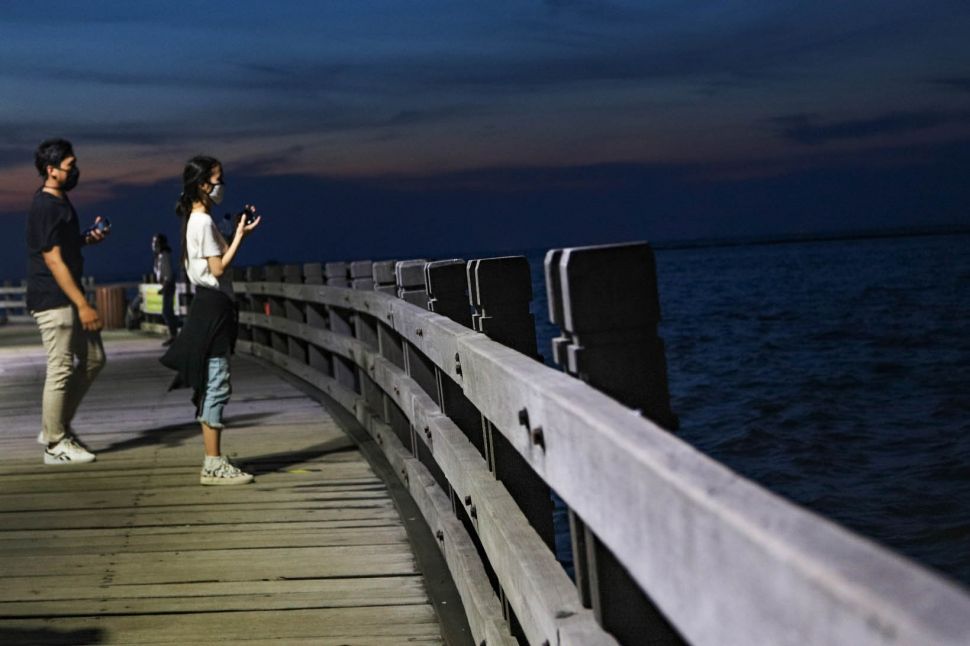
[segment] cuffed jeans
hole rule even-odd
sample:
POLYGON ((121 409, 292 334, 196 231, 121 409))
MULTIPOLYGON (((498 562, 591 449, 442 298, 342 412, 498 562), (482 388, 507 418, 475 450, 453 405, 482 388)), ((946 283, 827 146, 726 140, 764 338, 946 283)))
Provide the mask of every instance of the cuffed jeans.
POLYGON ((105 364, 105 356, 100 333, 83 330, 75 307, 66 306, 32 313, 38 325, 47 357, 47 368, 42 403, 42 430, 37 441, 46 444, 58 442, 65 437, 76 412, 85 394, 105 364))
POLYGON ((224 429, 223 418, 223 410, 231 395, 231 387, 228 357, 212 357, 208 359, 207 376, 207 383, 205 395, 199 416, 197 421, 215 429, 224 429))

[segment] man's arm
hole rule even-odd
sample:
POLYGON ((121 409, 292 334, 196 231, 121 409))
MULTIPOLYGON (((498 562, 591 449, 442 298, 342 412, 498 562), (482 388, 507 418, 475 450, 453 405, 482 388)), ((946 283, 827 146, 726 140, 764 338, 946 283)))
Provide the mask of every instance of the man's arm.
POLYGON ((84 329, 90 331, 99 331, 102 327, 102 323, 96 310, 92 308, 85 298, 83 293, 76 284, 67 266, 64 262, 61 253, 60 246, 55 245, 48 251, 41 252, 46 265, 51 272, 59 288, 77 308, 80 321, 84 329))

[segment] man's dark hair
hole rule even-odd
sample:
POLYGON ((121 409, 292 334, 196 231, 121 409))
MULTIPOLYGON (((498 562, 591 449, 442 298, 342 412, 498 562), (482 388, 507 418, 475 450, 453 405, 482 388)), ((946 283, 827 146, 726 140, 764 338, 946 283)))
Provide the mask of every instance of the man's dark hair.
POLYGON ((53 166, 59 168, 64 159, 74 156, 72 145, 69 141, 59 138, 44 140, 38 147, 35 153, 35 165, 40 176, 46 178, 47 173, 46 170, 47 166, 53 166))

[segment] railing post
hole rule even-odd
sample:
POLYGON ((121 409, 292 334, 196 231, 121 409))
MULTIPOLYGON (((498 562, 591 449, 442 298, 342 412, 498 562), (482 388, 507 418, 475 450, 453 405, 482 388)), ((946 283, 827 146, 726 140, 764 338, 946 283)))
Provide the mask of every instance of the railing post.
MULTIPOLYGON (((363 343, 371 352, 379 352, 378 324, 374 316, 358 311, 354 316, 355 337, 363 343)), ((360 378, 361 393, 368 407, 374 413, 382 415, 384 407, 383 392, 379 386, 372 380, 366 370, 360 369, 358 373, 360 378)), ((369 261, 358 261, 351 264, 351 275, 357 273, 370 277, 373 272, 373 264, 369 261)), ((359 290, 373 290, 373 278, 352 278, 353 288, 359 290)))
POLYGON ((466 274, 466 262, 461 259, 453 259, 426 263, 425 268, 425 285, 428 296, 428 309, 444 316, 468 328, 472 328, 471 310, 467 293, 468 285, 466 274))
POLYGON ((366 290, 371 290, 374 288, 373 271, 373 262, 368 260, 350 262, 349 272, 350 278, 350 285, 353 289, 366 290))
MULTIPOLYGON (((424 284, 428 297, 428 309, 449 318, 466 327, 470 327, 470 311, 467 295, 467 284, 465 278, 465 261, 461 259, 452 259, 425 263, 424 268, 424 284)), ((460 388, 439 368, 429 361, 425 360, 421 362, 426 373, 422 385, 429 395, 446 415, 453 414, 458 407, 458 398, 464 398, 460 388)), ((448 493, 454 505, 453 489, 428 448, 418 442, 418 457, 433 475, 442 489, 448 493)), ((462 422, 471 427, 472 422, 477 416, 477 409, 465 398, 464 408, 466 421, 462 422)))
POLYGON ((527 259, 523 256, 511 256, 473 260, 468 265, 469 294, 474 312, 473 317, 473 328, 485 334, 494 340, 533 358, 537 358, 537 348, 534 318, 529 309, 533 295, 530 270, 527 259))
POLYGON ((395 274, 397 286, 397 296, 401 299, 425 309, 428 305, 428 297, 425 285, 424 266, 427 262, 424 258, 397 262, 395 266, 395 274))
POLYGON ((323 264, 314 262, 312 263, 304 263, 303 268, 304 284, 320 285, 324 284, 323 264))
MULTIPOLYGON (((269 302, 264 295, 251 294, 250 305, 254 314, 263 315, 269 315, 269 302)), ((270 346, 270 338, 269 331, 262 327, 258 326, 252 326, 252 339, 254 343, 263 346, 270 346)), ((263 268, 254 266, 246 268, 246 281, 252 283, 263 282, 264 272, 263 268)))
MULTIPOLYGON (((443 315, 468 328, 472 328, 471 313, 467 292, 466 264, 464 260, 454 259, 428 263, 425 267, 425 288, 427 293, 429 309, 443 315)), ((461 386, 442 370, 436 370, 436 401, 443 413, 449 417, 462 431, 483 456, 487 456, 484 436, 482 432, 481 415, 477 409, 465 396, 461 386)))
MULTIPOLYGON (((306 304, 288 297, 285 301, 286 319, 299 323, 306 323, 306 304)), ((308 364, 308 344, 300 338, 288 337, 288 355, 304 364, 308 364)), ((302 266, 293 264, 283 266, 284 282, 288 284, 299 285, 303 283, 303 275, 302 266)))
MULTIPOLYGON (((378 343, 381 356, 402 370, 406 370, 405 341, 393 328, 393 321, 379 321, 378 326, 378 343)), ((413 453, 415 440, 409 420, 390 396, 383 394, 383 418, 404 445, 413 453)), ((423 264, 422 260, 396 261, 394 271, 395 281, 401 276, 396 267, 402 265, 423 264)), ((386 268, 387 262, 374 264, 372 275, 376 276, 378 272, 383 272, 386 268)), ((395 282, 395 293, 399 291, 398 283, 395 282)), ((387 277, 381 276, 382 281, 387 277)))
MULTIPOLYGON (((467 274, 469 297, 473 311, 472 318, 474 328, 496 341, 532 358, 538 357, 534 318, 529 309, 533 295, 530 269, 525 256, 513 256, 472 260, 468 263, 467 274)), ((555 552, 555 535, 553 523, 553 505, 550 489, 503 435, 496 431, 488 418, 480 416, 485 443, 487 464, 497 479, 502 482, 542 540, 555 552)))
MULTIPOLYGON (((269 308, 269 314, 271 317, 286 318, 285 299, 275 296, 268 296, 269 308)), ((283 269, 281 265, 275 264, 264 266, 264 282, 279 283, 283 282, 283 269)), ((270 331, 270 339, 273 350, 282 354, 288 354, 288 347, 287 336, 279 332, 270 331)))
POLYGON ((392 295, 396 295, 397 289, 395 271, 396 260, 386 260, 373 263, 372 270, 373 290, 392 295))
MULTIPOLYGON (((251 293, 235 293, 237 312, 253 312, 252 298, 251 293)), ((238 328, 238 339, 245 341, 253 341, 252 326, 239 323, 238 328)), ((233 282, 243 282, 248 280, 248 269, 243 267, 231 267, 233 282)))
MULTIPOLYGON (((329 376, 333 376, 333 363, 332 354, 314 344, 310 343, 307 347, 307 361, 310 366, 319 372, 329 376)), ((306 325, 318 329, 328 329, 329 323, 326 307, 315 303, 306 303, 306 325)), ((312 285, 323 285, 325 281, 322 263, 306 263, 303 265, 304 283, 312 285)))
MULTIPOLYGON (((656 336, 660 313, 653 252, 647 243, 550 250, 544 258, 550 319, 562 329, 563 335, 553 341, 554 360, 566 371, 669 429, 677 428, 677 419, 670 408, 662 341, 656 336)), ((614 556, 576 514, 570 511, 577 588, 585 606, 592 608, 599 623, 623 644, 683 644, 682 638, 614 556)))
MULTIPOLYGON (((334 354, 332 357, 334 378, 340 385, 359 393, 356 367, 354 363, 341 356, 334 354)), ((347 336, 353 336, 354 330, 353 326, 352 313, 348 310, 336 307, 327 307, 329 327, 332 332, 347 336)), ((348 265, 344 262, 327 262, 325 266, 326 284, 330 286, 345 287, 350 287, 350 282, 348 278, 348 265)))
MULTIPOLYGON (((399 261, 395 268, 398 290, 398 297, 426 310, 428 305, 427 291, 425 287, 425 271, 426 259, 399 261)), ((420 385, 433 399, 437 399, 437 387, 433 364, 417 351, 405 340, 401 338, 401 347, 403 358, 403 367, 406 373, 420 385)), ((413 442, 411 448, 416 450, 417 443, 413 442)))

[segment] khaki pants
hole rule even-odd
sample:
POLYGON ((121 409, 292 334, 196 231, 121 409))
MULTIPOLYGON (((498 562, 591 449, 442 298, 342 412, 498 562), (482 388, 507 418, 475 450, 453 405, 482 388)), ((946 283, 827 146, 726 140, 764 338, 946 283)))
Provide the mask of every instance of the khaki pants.
POLYGON ((105 357, 100 332, 87 332, 82 328, 76 310, 71 305, 59 308, 32 313, 38 325, 47 355, 47 368, 42 404, 42 430, 37 442, 48 444, 60 441, 69 431, 71 422, 84 396, 92 383, 105 364, 105 357))

